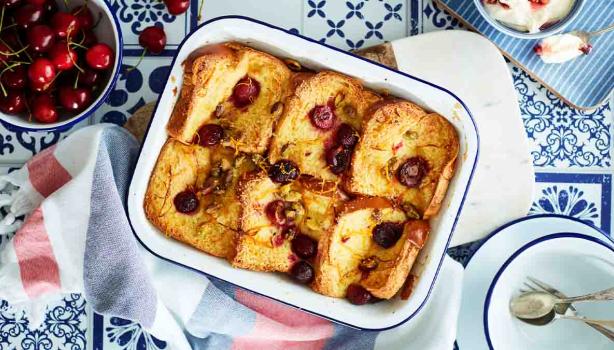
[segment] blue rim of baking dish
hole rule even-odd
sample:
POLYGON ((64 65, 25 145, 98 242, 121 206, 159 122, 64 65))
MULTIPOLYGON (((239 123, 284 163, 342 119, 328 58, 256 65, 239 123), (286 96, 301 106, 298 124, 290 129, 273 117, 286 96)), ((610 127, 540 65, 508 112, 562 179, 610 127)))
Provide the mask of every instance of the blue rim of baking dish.
MULTIPOLYGON (((426 304, 430 297, 437 279, 453 234, 461 214, 467 194, 472 182, 479 156, 480 141, 478 129, 472 114, 463 100, 447 89, 412 75, 396 70, 384 65, 367 59, 318 41, 262 21, 245 16, 233 15, 215 17, 201 24, 185 37, 177 49, 177 53, 180 52, 185 42, 197 31, 211 23, 227 19, 238 19, 262 25, 270 28, 324 47, 380 67, 397 74, 422 83, 448 94, 460 104, 467 113, 475 131, 476 139, 476 151, 469 177, 453 224, 430 286, 424 299, 412 314, 405 319, 396 324, 382 328, 363 328, 297 306, 292 304, 252 290, 243 286, 238 285, 216 276, 211 275, 201 270, 183 264, 174 260, 165 257, 155 252, 146 245, 136 233, 129 215, 129 200, 125 210, 132 230, 136 238, 146 250, 157 257, 179 266, 189 269, 203 275, 221 280, 232 285, 281 303, 348 327, 365 331, 382 331, 395 328, 414 318, 426 304)), ((144 141, 148 135, 153 119, 153 117, 149 122, 145 134, 144 141)), ((162 94, 157 99, 152 116, 156 113, 162 94)), ((171 69, 167 74, 164 90, 169 81, 171 69)), ((176 53, 169 67, 173 67, 177 58, 176 53)), ((138 158, 140 158, 143 148, 141 143, 138 158)), ((130 188, 132 183, 134 171, 130 179, 130 188)))
MULTIPOLYGON (((504 263, 496 273, 488 289, 484 303, 483 314, 483 323, 485 336, 489 349, 494 350, 490 336, 490 332, 488 324, 488 313, 493 291, 500 277, 510 264, 519 256, 528 249, 538 244, 544 243, 554 239, 563 238, 573 238, 586 240, 600 245, 605 247, 614 253, 614 247, 595 237, 578 233, 562 232, 564 233, 556 233, 540 237, 524 245, 515 251, 504 263)), ((603 231, 597 230, 603 234, 611 240, 603 231)))
POLYGON ((123 56, 123 38, 120 24, 115 12, 107 0, 99 2, 104 4, 108 9, 114 24, 117 29, 117 42, 118 46, 116 50, 117 62, 118 66, 114 74, 110 78, 110 82, 107 89, 100 96, 97 103, 91 106, 83 112, 80 116, 75 118, 64 124, 52 127, 32 127, 19 126, 0 118, 0 124, 8 130, 15 132, 20 132, 55 131, 64 131, 69 129, 76 124, 89 117, 98 110, 101 105, 105 103, 110 93, 115 87, 116 83, 121 71, 123 56))

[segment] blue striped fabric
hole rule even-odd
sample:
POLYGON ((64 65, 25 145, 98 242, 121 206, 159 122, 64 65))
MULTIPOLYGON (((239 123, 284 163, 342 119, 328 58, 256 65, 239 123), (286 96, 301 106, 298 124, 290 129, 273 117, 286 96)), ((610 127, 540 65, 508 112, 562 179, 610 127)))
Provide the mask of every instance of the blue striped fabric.
MULTIPOLYGON (((512 59, 516 61, 535 78, 542 81, 547 87, 556 92, 571 104, 581 108, 590 108, 597 107, 599 103, 606 99, 614 85, 614 32, 604 34, 592 40, 593 49, 590 54, 562 64, 544 64, 534 52, 533 48, 538 40, 517 39, 500 32, 483 19, 472 0, 438 0, 473 28, 491 40, 512 59)), ((614 24, 614 0, 588 0, 575 20, 568 26, 566 31, 580 30, 589 31, 597 30, 614 24)))

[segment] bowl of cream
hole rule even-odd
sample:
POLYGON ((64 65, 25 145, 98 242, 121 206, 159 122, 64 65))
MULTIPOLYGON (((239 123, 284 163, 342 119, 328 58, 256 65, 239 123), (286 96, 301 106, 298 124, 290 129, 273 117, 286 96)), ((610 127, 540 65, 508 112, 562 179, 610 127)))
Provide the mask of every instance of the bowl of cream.
POLYGON ((531 39, 543 38, 557 33, 563 30, 579 14, 584 1, 582 0, 473 0, 482 16, 493 26, 501 32, 518 38, 531 39))

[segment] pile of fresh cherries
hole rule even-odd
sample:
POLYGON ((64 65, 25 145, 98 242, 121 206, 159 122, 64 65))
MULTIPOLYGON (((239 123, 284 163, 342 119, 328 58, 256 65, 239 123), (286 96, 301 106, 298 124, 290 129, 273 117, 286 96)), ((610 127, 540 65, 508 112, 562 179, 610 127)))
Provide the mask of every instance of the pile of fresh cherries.
POLYGON ((69 115, 78 114, 90 105, 106 81, 114 62, 115 53, 111 47, 104 43, 99 42, 93 30, 97 24, 96 19, 87 4, 70 8, 66 6, 61 11, 54 0, 2 0, 0 20, 0 60, 3 65, 0 71, 0 111, 7 114, 24 116, 42 123, 53 123, 59 120, 61 110, 69 115))

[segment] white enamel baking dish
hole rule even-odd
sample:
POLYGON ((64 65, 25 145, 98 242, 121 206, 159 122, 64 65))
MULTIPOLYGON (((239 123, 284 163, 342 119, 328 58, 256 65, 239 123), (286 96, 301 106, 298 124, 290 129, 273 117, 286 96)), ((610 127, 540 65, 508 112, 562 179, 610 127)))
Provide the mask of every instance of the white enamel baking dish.
POLYGON ((129 190, 128 211, 132 227, 137 237, 150 252, 166 260, 221 279, 246 289, 342 324, 365 330, 380 330, 392 328, 410 320, 417 315, 428 300, 464 202, 477 160, 479 144, 477 130, 470 112, 462 101, 448 90, 415 77, 398 72, 337 49, 291 33, 280 28, 245 17, 229 16, 214 19, 203 24, 183 41, 174 60, 163 92, 160 96, 139 157, 129 190), (452 122, 460 135, 461 145, 457 171, 451 183, 440 213, 435 219, 431 220, 432 231, 427 244, 422 251, 414 270, 420 277, 410 299, 405 302, 399 299, 356 307, 345 300, 322 296, 301 285, 294 283, 282 274, 256 272, 233 268, 224 260, 210 256, 191 247, 167 237, 147 220, 143 207, 143 201, 150 176, 162 146, 167 138, 166 126, 182 84, 183 71, 181 64, 191 52, 204 45, 226 41, 238 41, 280 57, 292 58, 315 70, 330 69, 361 79, 367 86, 376 90, 386 90, 394 95, 417 103, 427 109, 438 112, 452 122))

